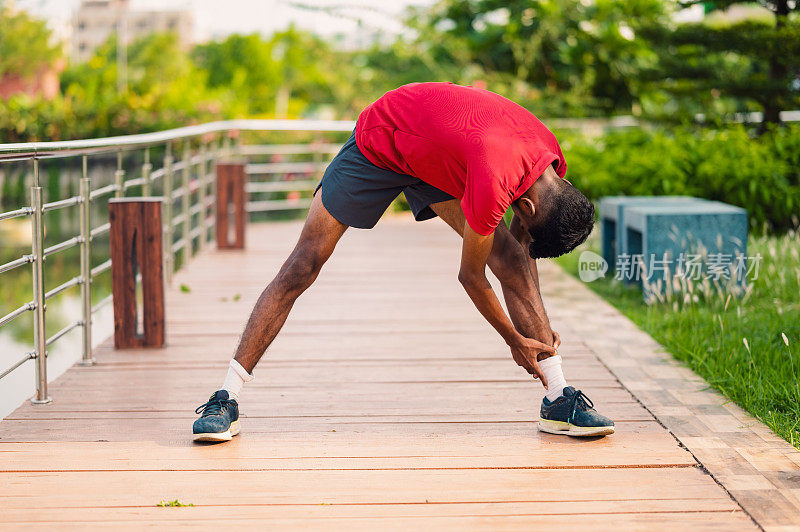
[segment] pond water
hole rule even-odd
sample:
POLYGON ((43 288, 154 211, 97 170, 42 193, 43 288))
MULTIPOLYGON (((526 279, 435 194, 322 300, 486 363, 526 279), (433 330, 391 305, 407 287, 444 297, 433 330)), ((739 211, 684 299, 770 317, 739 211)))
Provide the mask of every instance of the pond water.
MULTIPOLYGON (((29 312, 0 328, 0 372, 4 371, 33 350, 33 315, 29 312)), ((0 417, 4 417, 35 393, 34 361, 30 360, 0 380, 0 417)), ((29 205, 27 192, 32 182, 29 165, 21 163, 16 166, 8 165, 0 166, 0 213, 29 205)), ((32 266, 27 265, 0 274, 0 317, 32 300, 32 266)), ((0 221, 0 265, 31 253, 31 222, 29 217, 0 221)), ((48 337, 81 316, 80 287, 73 287, 47 301, 46 330, 48 337)), ((50 170, 55 167, 43 163, 40 181, 45 190, 45 202, 67 198, 75 194, 80 177, 80 168, 73 164, 64 165, 55 172, 50 170)), ((80 326, 52 344, 48 350, 48 381, 55 379, 81 357, 82 334, 80 326)), ((79 230, 79 209, 75 206, 45 213, 45 246, 51 246, 75 236, 79 230)), ((49 256, 45 263, 45 289, 49 290, 80 274, 79 248, 75 247, 49 256)), ((113 332, 113 311, 109 304, 95 312, 93 322, 93 342, 100 343, 113 332)), ((90 170, 94 189, 113 182, 114 162, 101 162, 90 170)), ((101 235, 92 242, 92 267, 109 259, 108 235, 101 235)), ((105 272, 96 277, 92 284, 93 300, 95 304, 110 293, 110 272, 105 272)), ((92 203, 92 226, 96 227, 107 222, 107 198, 92 203)))
MULTIPOLYGON (((5 417, 35 394, 35 363, 31 360, 0 380, 0 418, 5 417)), ((48 380, 52 381, 62 374, 81 358, 82 334, 81 328, 76 328, 53 344, 48 350, 48 380)), ((4 370, 32 349, 31 343, 18 341, 10 332, 4 332, 0 328, 0 366, 4 370)), ((93 328, 93 344, 97 345, 113 334, 113 309, 108 305, 98 310, 94 317, 93 328)), ((66 297, 56 307, 57 313, 73 316, 79 315, 81 311, 80 297, 66 297)), ((50 393, 55 403, 58 401, 58 395, 50 393)))

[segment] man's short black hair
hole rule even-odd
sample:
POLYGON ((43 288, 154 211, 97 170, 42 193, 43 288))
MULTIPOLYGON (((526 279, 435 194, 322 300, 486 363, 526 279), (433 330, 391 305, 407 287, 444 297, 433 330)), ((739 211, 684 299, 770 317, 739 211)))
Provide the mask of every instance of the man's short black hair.
POLYGON ((536 228, 529 231, 532 237, 529 248, 531 258, 541 258, 556 257, 567 253, 586 240, 593 227, 595 215, 595 210, 593 205, 580 191, 565 180, 560 180, 549 197, 551 201, 544 209, 543 216, 536 228))

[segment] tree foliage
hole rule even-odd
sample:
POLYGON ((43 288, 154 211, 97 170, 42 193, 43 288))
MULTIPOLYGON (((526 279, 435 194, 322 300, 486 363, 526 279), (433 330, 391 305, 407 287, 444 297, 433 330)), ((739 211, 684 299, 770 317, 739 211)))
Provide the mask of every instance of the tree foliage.
POLYGON ((243 35, 234 34, 222 41, 212 42, 195 47, 191 55, 197 67, 208 73, 208 87, 229 93, 230 99, 242 103, 240 111, 252 115, 278 114, 283 115, 300 113, 306 105, 332 104, 335 82, 348 83, 329 69, 336 54, 328 43, 316 36, 290 27, 287 31, 277 32, 267 39, 257 34, 243 35))
POLYGON ((654 61, 653 53, 637 35, 639 27, 659 25, 665 17, 665 4, 660 0, 635 0, 623 2, 612 0, 442 0, 432 8, 418 11, 411 19, 411 25, 419 31, 419 41, 426 43, 433 61, 456 64, 466 68, 474 65, 487 76, 513 81, 524 99, 535 102, 549 114, 573 115, 630 112, 636 98, 638 69, 654 61))
POLYGON ((60 45, 52 42, 50 32, 43 21, 30 17, 25 11, 13 11, 0 0, 0 78, 8 74, 12 74, 24 77, 35 73, 44 66, 51 64, 62 56, 60 45))
MULTIPOLYGON (((653 85, 666 91, 672 98, 662 109, 685 118, 699 111, 711 117, 735 112, 758 110, 763 112, 764 124, 779 122, 779 112, 800 105, 800 20, 797 15, 799 3, 782 0, 760 2, 766 16, 752 16, 737 21, 725 16, 709 17, 698 23, 678 24, 646 28, 643 34, 658 53, 660 60, 656 68, 642 74, 643 78, 651 80, 653 85)), ((737 3, 731 0, 718 0, 707 6, 713 10, 726 9, 737 3)), ((684 6, 699 3, 694 1, 679 3, 684 6)))
POLYGON ((112 37, 100 47, 88 62, 72 66, 62 75, 62 91, 70 112, 82 127, 81 136, 120 134, 132 131, 148 131, 188 124, 200 120, 221 117, 223 109, 220 100, 206 88, 206 73, 198 69, 181 50, 175 34, 153 34, 128 45, 127 91, 118 91, 117 39, 112 37))

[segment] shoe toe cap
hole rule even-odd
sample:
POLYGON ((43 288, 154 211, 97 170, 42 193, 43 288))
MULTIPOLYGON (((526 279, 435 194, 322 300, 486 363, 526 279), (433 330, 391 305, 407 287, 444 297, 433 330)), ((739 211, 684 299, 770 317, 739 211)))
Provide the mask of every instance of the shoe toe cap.
POLYGON ((193 434, 210 433, 217 433, 227 431, 230 425, 223 419, 219 417, 206 417, 204 418, 200 418, 195 421, 193 425, 193 434))
POLYGON ((609 418, 598 413, 595 411, 591 410, 582 413, 582 415, 576 417, 574 424, 585 427, 611 427, 615 426, 614 422, 609 418))

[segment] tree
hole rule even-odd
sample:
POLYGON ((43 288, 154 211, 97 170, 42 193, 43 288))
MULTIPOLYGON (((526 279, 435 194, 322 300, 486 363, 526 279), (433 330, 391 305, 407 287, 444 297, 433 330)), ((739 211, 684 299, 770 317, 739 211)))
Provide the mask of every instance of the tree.
POLYGON ((23 11, 14 11, 8 7, 0 0, 0 77, 9 74, 25 77, 36 73, 44 66, 54 63, 62 54, 60 45, 51 43, 51 33, 44 21, 33 18, 23 11))
POLYGON ((663 0, 636 0, 621 2, 614 0, 583 1, 579 0, 443 0, 431 8, 417 12, 410 22, 419 31, 420 39, 430 44, 430 52, 436 62, 454 63, 465 66, 476 65, 490 76, 494 75, 527 94, 528 100, 538 100, 539 105, 550 106, 551 112, 571 114, 630 112, 637 93, 637 72, 642 65, 655 60, 647 44, 636 38, 640 25, 660 25, 665 15, 663 0))
POLYGON ((117 89, 117 38, 112 35, 87 62, 71 66, 62 74, 62 92, 70 106, 71 120, 75 121, 75 135, 87 137, 158 130, 185 125, 202 120, 209 120, 221 117, 229 103, 225 98, 207 88, 206 73, 198 69, 180 47, 175 33, 145 35, 128 46, 128 81, 127 92, 120 94, 117 89))
POLYGON ((271 111, 274 105, 275 87, 279 80, 278 68, 271 56, 272 52, 270 44, 257 34, 246 35, 232 34, 223 41, 211 42, 196 46, 191 53, 192 60, 197 67, 208 73, 208 83, 211 88, 232 93, 241 104, 245 113, 259 114, 271 111))
POLYGON ((647 29, 645 34, 659 51, 660 63, 650 76, 657 85, 682 100, 683 107, 708 114, 759 109, 763 112, 761 131, 765 130, 768 124, 780 122, 780 111, 800 104, 800 20, 792 14, 800 8, 800 3, 783 0, 761 0, 757 2, 764 10, 760 16, 748 17, 742 20, 731 20, 720 11, 738 3, 733 0, 717 0, 710 3, 697 0, 679 1, 681 7, 702 3, 709 11, 718 13, 698 23, 675 24, 647 29))
POLYGON ((383 44, 375 43, 366 49, 353 51, 349 60, 342 65, 345 70, 347 83, 336 84, 337 98, 351 116, 355 116, 365 107, 386 92, 402 85, 414 82, 445 81, 468 84, 485 76, 485 72, 477 67, 465 67, 452 61, 436 61, 430 52, 430 43, 401 36, 391 43, 383 44))
POLYGON ((224 40, 197 46, 192 53, 192 58, 197 67, 207 72, 209 87, 232 92, 232 96, 243 105, 244 112, 251 114, 295 115, 314 106, 333 103, 334 84, 347 82, 340 76, 341 70, 333 66, 343 62, 327 42, 312 34, 291 27, 285 31, 277 32, 267 39, 257 34, 245 35, 231 35, 224 40))

